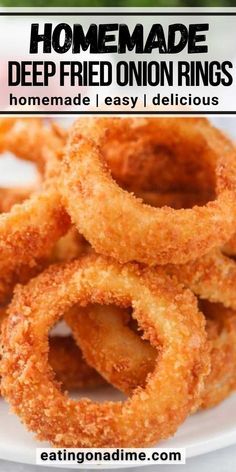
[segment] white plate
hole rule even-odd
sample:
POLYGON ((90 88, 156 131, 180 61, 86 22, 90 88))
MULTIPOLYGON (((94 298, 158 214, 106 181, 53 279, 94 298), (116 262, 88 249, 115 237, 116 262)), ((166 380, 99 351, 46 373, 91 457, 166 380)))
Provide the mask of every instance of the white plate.
MULTIPOLYGON (((157 446, 181 448, 186 448, 187 458, 192 457, 219 449, 236 443, 236 424, 234 412, 236 411, 236 394, 217 407, 207 411, 201 412, 189 418, 180 428, 174 438, 164 442, 159 443, 157 446)), ((7 404, 2 400, 0 400, 0 416, 1 420, 0 437, 0 458, 6 460, 30 464, 35 464, 36 447, 50 447, 47 443, 36 442, 30 433, 26 432, 25 427, 21 425, 18 419, 15 415, 10 415, 7 404)), ((83 468, 83 465, 76 464, 73 468, 83 468)), ((97 400, 102 400, 103 393, 102 390, 97 400)), ((117 400, 117 393, 115 397, 117 400)))

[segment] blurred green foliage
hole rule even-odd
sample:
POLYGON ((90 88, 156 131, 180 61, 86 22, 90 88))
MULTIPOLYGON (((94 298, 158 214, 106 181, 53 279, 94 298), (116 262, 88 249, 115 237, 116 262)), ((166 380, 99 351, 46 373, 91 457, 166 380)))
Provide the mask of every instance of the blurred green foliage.
POLYGON ((187 7, 192 6, 196 7, 198 6, 203 7, 236 6, 236 0, 114 0, 116 1, 108 0, 1 0, 0 3, 5 6, 14 7, 76 7, 160 7, 172 7, 185 6, 187 7))

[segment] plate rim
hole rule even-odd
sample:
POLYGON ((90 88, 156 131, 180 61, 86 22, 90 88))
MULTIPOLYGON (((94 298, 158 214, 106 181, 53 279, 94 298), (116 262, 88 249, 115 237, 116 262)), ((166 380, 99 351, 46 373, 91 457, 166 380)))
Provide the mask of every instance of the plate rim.
MULTIPOLYGON (((221 433, 217 432, 207 439, 207 433, 194 441, 196 442, 186 446, 186 460, 192 458, 229 447, 236 443, 236 421, 234 425, 229 426, 226 430, 222 429, 221 433)), ((33 447, 29 446, 25 448, 16 444, 14 451, 14 457, 12 454, 12 445, 7 446, 7 442, 4 446, 0 440, 0 459, 9 462, 28 465, 37 465, 50 468, 73 469, 81 470, 85 468, 89 470, 101 468, 101 465, 90 465, 90 466, 82 464, 65 465, 51 464, 36 464, 36 455, 33 447)), ((102 469, 124 469, 151 466, 148 464, 131 464, 122 465, 118 464, 108 465, 103 465, 102 469)), ((168 445, 163 440, 157 447, 183 448, 185 445, 168 445)), ((38 448, 51 447, 44 443, 38 442, 38 448)), ((236 394, 231 396, 228 400, 232 400, 236 402, 236 394)), ((3 399, 0 399, 0 412, 1 410, 1 403, 5 403, 3 399)), ((226 402, 224 402, 216 408, 220 408, 226 402)), ((204 410, 199 414, 204 415, 204 410)), ((35 442, 35 451, 36 451, 37 444, 35 442)), ((197 420, 197 414, 196 416, 196 422, 197 420)), ((182 440, 180 436, 180 441, 182 440)))

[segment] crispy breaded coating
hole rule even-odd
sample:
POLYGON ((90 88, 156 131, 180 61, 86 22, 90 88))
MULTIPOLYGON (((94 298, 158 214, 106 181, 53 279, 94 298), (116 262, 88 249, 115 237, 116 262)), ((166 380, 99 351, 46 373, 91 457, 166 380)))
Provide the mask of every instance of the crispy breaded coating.
POLYGON ((192 293, 176 283, 161 269, 153 271, 130 264, 122 266, 110 260, 92 254, 63 266, 53 266, 36 278, 30 281, 28 285, 17 289, 9 309, 9 316, 3 324, 3 354, 1 366, 3 394, 24 423, 40 439, 47 440, 56 447, 133 447, 150 445, 173 434, 189 413, 197 406, 209 367, 209 360, 204 318, 198 310, 196 300, 192 293), (47 336, 50 329, 70 307, 77 303, 84 305, 89 303, 114 304, 123 307, 132 306, 134 317, 144 332, 145 337, 160 354, 154 370, 149 376, 145 388, 137 388, 125 402, 106 402, 102 404, 85 399, 74 401, 62 392, 48 363, 48 343, 47 336))
MULTIPOLYGON (((120 390, 128 394, 139 386, 144 387, 147 381, 148 374, 153 371, 156 362, 157 354, 156 350, 137 333, 130 328, 130 315, 124 310, 111 306, 89 305, 84 308, 76 306, 65 315, 67 321, 77 342, 80 346, 87 362, 99 372, 107 381, 120 390)), ((206 327, 208 339, 210 346, 211 368, 209 375, 205 379, 205 385, 200 404, 200 408, 209 408, 216 405, 236 389, 236 312, 219 304, 215 304, 205 301, 200 301, 200 308, 206 318, 206 327)))
MULTIPOLYGON (((181 121, 187 135, 194 128, 194 137, 214 155, 216 179, 216 199, 203 206, 177 210, 169 207, 156 208, 146 205, 132 194, 122 189, 112 178, 103 147, 115 132, 121 141, 123 136, 132 136, 133 129, 135 134, 155 136, 157 145, 163 136, 158 134, 160 119, 81 119, 77 121, 72 131, 64 163, 60 189, 62 193, 65 206, 78 230, 90 243, 97 253, 113 257, 120 262, 136 261, 150 265, 172 263, 181 264, 205 254, 215 247, 222 245, 228 240, 235 230, 236 206, 236 151, 234 145, 206 121, 181 121)), ((179 120, 170 120, 168 129, 172 130, 173 138, 169 145, 178 146, 180 139, 179 120)), ((185 143, 181 141, 181 150, 185 143)))

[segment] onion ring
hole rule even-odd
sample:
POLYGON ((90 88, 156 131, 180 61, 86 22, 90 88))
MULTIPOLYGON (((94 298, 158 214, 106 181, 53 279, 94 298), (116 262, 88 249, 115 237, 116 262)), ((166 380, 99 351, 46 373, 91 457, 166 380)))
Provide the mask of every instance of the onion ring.
MULTIPOLYGON (((216 303, 221 303, 226 307, 236 310, 236 297, 235 293, 236 279, 236 265, 235 261, 229 258, 218 249, 215 249, 200 258, 182 265, 168 265, 168 271, 173 275, 177 275, 178 278, 197 295, 201 298, 216 303)), ((199 205, 209 198, 207 194, 173 192, 162 193, 152 192, 137 192, 138 196, 142 197, 145 202, 157 206, 162 206, 167 204, 175 209, 180 208, 186 208, 191 207, 194 202, 198 201, 199 205)))
POLYGON ((200 306, 207 318, 207 328, 208 338, 211 344, 211 350, 210 352, 212 368, 205 382, 205 388, 202 397, 201 408, 209 408, 218 404, 230 395, 234 391, 236 390, 236 312, 230 309, 228 309, 219 304, 213 304, 206 301, 202 301, 200 306))
POLYGON ((0 269, 1 273, 0 280, 0 303, 5 302, 12 291, 14 285, 20 281, 22 283, 40 269, 43 260, 47 260, 57 240, 66 232, 70 225, 70 221, 62 206, 59 193, 54 182, 54 185, 44 189, 40 194, 36 194, 21 204, 14 205, 10 212, 0 215, 0 269))
POLYGON ((9 212, 13 206, 13 205, 17 203, 21 203, 25 200, 29 198, 32 193, 36 190, 36 187, 31 186, 33 187, 22 187, 4 188, 0 188, 0 213, 2 213, 9 212))
MULTIPOLYGON (((90 247, 84 238, 80 235, 75 227, 71 227, 67 233, 57 241, 48 259, 48 263, 63 262, 72 260, 89 251, 90 247)), ((33 192, 34 188, 14 188, 10 189, 4 188, 0 189, 0 213, 8 212, 17 203, 21 203, 31 196, 33 192)), ((16 281, 20 283, 20 280, 16 281)))
MULTIPOLYGON (((62 384, 63 388, 67 390, 72 390, 85 387, 92 387, 102 385, 103 380, 83 359, 80 349, 76 346, 72 336, 55 336, 50 338, 49 362, 52 366, 57 378, 62 384)), ((57 242, 49 259, 52 262, 71 260, 85 252, 86 243, 74 227, 69 232, 57 242)), ((2 212, 10 211, 14 204, 20 203, 29 198, 34 189, 32 188, 14 188, 10 189, 4 188, 0 190, 0 208, 2 212)), ((28 268, 26 274, 22 274, 22 269, 20 275, 15 277, 14 282, 11 278, 11 283, 28 281, 29 275, 34 275, 34 269, 29 273, 28 268)), ((0 325, 6 315, 6 308, 0 308, 0 325)))
MULTIPOLYGON (((119 187, 112 178, 105 164, 105 156, 103 156, 103 143, 109 141, 109 133, 125 134, 129 137, 133 129, 140 134, 155 135, 157 142, 161 138, 158 134, 159 119, 106 119, 86 120, 80 119, 74 127, 64 162, 61 184, 61 189, 65 206, 78 230, 89 241, 96 252, 113 257, 121 262, 125 262, 134 260, 150 265, 172 263, 181 264, 205 254, 211 249, 226 242, 235 231, 236 201, 235 195, 236 171, 235 147, 206 122, 204 126, 196 120, 195 127, 195 136, 215 154, 217 152, 216 172, 217 182, 217 198, 204 206, 190 209, 175 210, 169 207, 152 208, 119 187)), ((176 134, 179 127, 175 124, 176 134)), ((174 138, 179 140, 179 133, 174 138)), ((191 121, 190 130, 194 126, 191 121)), ((188 127, 187 120, 184 128, 188 127)), ((185 145, 181 141, 181 148, 185 145)))
MULTIPOLYGON (((108 140, 102 145, 105 157, 114 179, 118 182, 120 186, 135 192, 136 190, 162 192, 182 191, 189 192, 208 192, 215 187, 215 168, 217 156, 217 152, 208 144, 207 140, 199 139, 199 133, 198 128, 211 128, 204 118, 183 118, 174 119, 159 118, 154 132, 146 130, 141 134, 139 126, 132 126, 132 130, 123 128, 117 133, 111 129, 108 140)), ((227 140, 221 132, 221 140, 227 140)))
POLYGON ((0 214, 0 303, 7 303, 14 286, 18 282, 24 283, 32 276, 41 270, 49 256, 56 242, 66 233, 70 226, 70 218, 62 206, 60 194, 57 188, 58 184, 58 159, 63 149, 65 138, 60 134, 60 130, 53 127, 44 127, 42 120, 33 120, 1 119, 0 124, 0 147, 2 151, 8 150, 15 151, 17 155, 31 160, 44 167, 45 179, 39 193, 35 193, 21 204, 14 205, 9 213, 0 214), (30 135, 30 139, 25 139, 26 134, 30 135))
POLYGON ((202 390, 204 378, 208 371, 209 362, 204 319, 198 310, 195 298, 192 293, 175 284, 163 271, 149 271, 130 264, 123 267, 109 259, 93 256, 89 256, 60 267, 53 266, 26 286, 18 287, 9 310, 10 315, 3 324, 3 354, 1 366, 2 376, 2 390, 13 409, 21 418, 30 430, 34 431, 39 439, 49 440, 54 446, 67 447, 132 447, 150 445, 172 434, 197 403, 202 390), (48 331, 70 307, 77 303, 84 305, 88 303, 116 304, 124 307, 132 305, 134 316, 144 331, 147 338, 160 352, 154 372, 150 374, 145 389, 138 388, 126 402, 97 404, 85 399, 74 401, 61 392, 53 377, 53 373, 48 364, 48 348, 47 335, 48 331))
MULTIPOLYGON (((71 336, 53 336, 49 338, 50 347, 49 352, 49 362, 55 372, 56 378, 62 385, 62 388, 66 390, 71 390, 80 389, 85 387, 89 388, 102 385, 104 384, 104 380, 95 370, 88 366, 83 357, 82 353, 71 336)), ((1 331, 1 325, 7 314, 7 308, 0 307, 0 333, 1 331)), ((0 389, 0 395, 1 393, 1 387, 0 389)))
POLYGON ((50 336, 49 362, 56 376, 56 380, 60 382, 64 390, 75 390, 83 388, 93 388, 99 386, 104 385, 105 381, 93 368, 89 367, 83 358, 82 352, 75 343, 72 336, 50 336))
POLYGON ((226 256, 218 249, 215 249, 198 259, 183 265, 167 265, 167 271, 172 275, 176 275, 179 280, 183 283, 202 299, 204 299, 216 303, 221 303, 226 307, 236 310, 236 293, 235 289, 236 285, 236 265, 235 261, 226 256))
POLYGON ((62 143, 64 143, 65 139, 62 130, 53 124, 50 126, 45 126, 44 120, 37 118, 0 118, 0 152, 2 153, 8 151, 14 154, 18 157, 35 163, 40 171, 44 172, 47 161, 47 157, 49 150, 53 150, 60 148, 62 143))
POLYGON ((178 191, 161 193, 152 191, 141 191, 137 189, 135 191, 135 196, 142 199, 144 203, 148 204, 155 207, 159 207, 168 206, 175 209, 191 208, 195 205, 201 206, 205 204, 212 199, 212 194, 209 192, 176 192, 178 191))
POLYGON ((86 254, 91 250, 91 248, 85 239, 78 232, 76 228, 72 226, 66 234, 61 238, 58 241, 53 249, 49 262, 53 263, 58 262, 67 262, 86 254))
POLYGON ((124 393, 129 394, 138 386, 145 387, 146 381, 148 374, 154 370, 157 357, 157 351, 150 344, 143 340, 129 327, 130 315, 123 309, 113 306, 88 305, 87 307, 83 308, 75 306, 65 314, 65 320, 71 329, 78 346, 80 346, 88 364, 92 366, 110 383, 124 393))
POLYGON ((229 256, 235 257, 236 255, 236 232, 230 239, 223 247, 222 249, 223 253, 229 256))
MULTIPOLYGON (((161 207, 166 205, 175 209, 187 208, 191 208, 195 205, 202 206, 214 198, 211 192, 204 191, 200 192, 180 192, 176 191, 160 193, 155 191, 142 191, 135 188, 134 192, 136 196, 142 199, 144 203, 148 204, 155 207, 161 207)), ((236 234, 234 234, 226 244, 221 248, 223 253, 223 254, 234 257, 236 254, 236 234)))
MULTIPOLYGON (((75 307, 65 315, 66 321, 72 330, 73 335, 77 343, 81 348, 87 362, 93 367, 110 383, 124 393, 129 394, 138 386, 145 387, 149 373, 153 371, 157 355, 156 350, 129 327, 129 314, 123 310, 118 310, 112 306, 105 307, 103 306, 89 305, 85 308, 75 307)), ((211 370, 205 381, 205 387, 201 397, 200 408, 209 408, 219 403, 227 397, 236 389, 236 312, 225 308, 219 304, 213 304, 206 301, 200 303, 200 307, 206 318, 208 339, 210 343, 211 370)))

